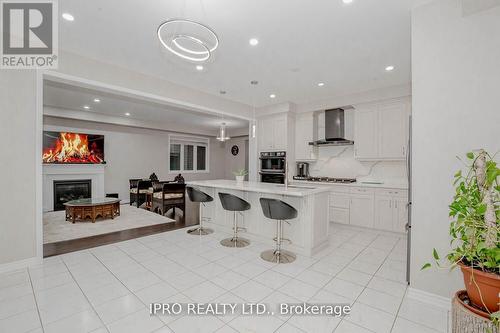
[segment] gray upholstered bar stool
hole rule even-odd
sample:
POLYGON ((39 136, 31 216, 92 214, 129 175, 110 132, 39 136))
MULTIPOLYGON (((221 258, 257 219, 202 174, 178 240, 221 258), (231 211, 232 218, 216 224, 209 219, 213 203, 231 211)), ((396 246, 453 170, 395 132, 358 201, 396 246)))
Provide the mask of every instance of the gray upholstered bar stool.
POLYGON ((281 245, 283 240, 285 240, 291 243, 291 241, 283 238, 283 221, 285 221, 297 217, 297 210, 293 207, 281 200, 266 198, 260 198, 260 203, 264 214, 267 218, 275 220, 277 225, 276 236, 274 239, 276 243, 276 248, 273 250, 268 250, 261 253, 261 258, 267 261, 277 263, 292 263, 296 258, 295 254, 282 249, 281 245))
POLYGON ((233 236, 229 238, 223 239, 220 244, 227 247, 232 247, 239 248, 247 246, 251 243, 248 239, 241 238, 238 235, 238 231, 246 229, 238 226, 236 213, 244 211, 249 210, 251 207, 250 203, 232 194, 219 192, 219 196, 222 205, 225 210, 229 211, 233 211, 233 236))
MULTIPOLYGON (((203 206, 205 202, 209 202, 213 201, 213 198, 209 195, 204 192, 203 192, 192 187, 188 186, 186 189, 189 199, 193 202, 200 202, 203 206)), ((202 224, 203 219, 200 216, 200 222, 199 227, 197 227, 193 229, 188 230, 187 233, 195 235, 205 235, 213 233, 213 230, 208 228, 204 228, 202 224)))

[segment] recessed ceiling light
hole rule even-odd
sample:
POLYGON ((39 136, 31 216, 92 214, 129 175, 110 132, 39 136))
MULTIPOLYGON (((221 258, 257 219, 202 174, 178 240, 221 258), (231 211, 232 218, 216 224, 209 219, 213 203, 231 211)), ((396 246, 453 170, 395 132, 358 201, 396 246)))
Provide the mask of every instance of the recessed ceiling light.
POLYGON ((84 105, 83 108, 87 110, 91 108, 87 105, 84 105))
POLYGON ((131 114, 127 112, 126 114, 125 112, 125 116, 130 116, 131 114))
POLYGON ((344 4, 351 4, 353 1, 354 0, 342 0, 344 4))
POLYGON ((98 98, 94 98, 93 102, 94 101, 96 103, 100 103, 101 100, 98 98))
POLYGON ((249 40, 249 44, 253 46, 256 46, 259 42, 257 38, 252 38, 249 40))
POLYGON ((201 71, 205 68, 201 65, 197 65, 196 68, 198 71, 201 71))
POLYGON ((317 85, 321 87, 325 85, 324 84, 323 82, 319 82, 321 83, 317 83, 319 84, 317 85))
POLYGON ((392 66, 388 66, 384 69, 387 71, 391 71, 394 70, 395 67, 391 65, 392 66))
POLYGON ((67 20, 68 21, 74 21, 74 16, 68 13, 63 13, 62 15, 63 19, 67 20))
POLYGON ((274 98, 277 96, 274 94, 270 94, 269 98, 270 96, 270 98, 274 98))

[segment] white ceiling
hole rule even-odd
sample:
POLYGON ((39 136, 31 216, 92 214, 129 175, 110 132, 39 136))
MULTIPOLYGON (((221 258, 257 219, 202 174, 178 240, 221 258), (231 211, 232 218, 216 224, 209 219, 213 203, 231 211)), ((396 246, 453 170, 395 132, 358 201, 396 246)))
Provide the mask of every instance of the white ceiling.
POLYGON ((224 98, 252 105, 262 106, 289 101, 299 104, 409 83, 410 79, 410 8, 419 0, 353 0, 352 4, 346 5, 340 0, 254 0, 250 1, 222 0, 97 0, 90 1, 66 0, 59 2, 60 12, 69 12, 76 18, 72 23, 60 19, 60 48, 85 56, 165 79, 198 90, 218 95, 220 90, 228 91, 224 98), (165 20, 178 17, 200 21, 216 31, 222 41, 202 72, 196 71, 194 64, 181 60, 163 49, 156 35, 156 28, 165 20), (260 43, 253 48, 247 41, 252 37, 257 37, 260 43), (397 68, 389 73, 383 69, 391 64, 397 68), (252 80, 259 80, 259 85, 255 88, 248 83, 252 80), (277 94, 275 99, 268 98, 271 93, 277 94), (316 85, 320 82, 326 83, 322 88, 316 85))
POLYGON ((68 110, 80 111, 85 113, 139 120, 145 122, 161 125, 173 124, 195 129, 201 129, 216 132, 221 123, 225 122, 229 130, 244 129, 248 129, 248 122, 240 119, 224 117, 224 120, 220 116, 186 110, 144 101, 135 100, 124 96, 105 93, 101 91, 82 88, 49 81, 45 81, 44 90, 44 106, 68 110), (94 102, 94 98, 100 99, 99 103, 94 102), (90 107, 88 110, 83 108, 86 105, 90 107), (130 113, 130 116, 126 116, 125 113, 130 113))

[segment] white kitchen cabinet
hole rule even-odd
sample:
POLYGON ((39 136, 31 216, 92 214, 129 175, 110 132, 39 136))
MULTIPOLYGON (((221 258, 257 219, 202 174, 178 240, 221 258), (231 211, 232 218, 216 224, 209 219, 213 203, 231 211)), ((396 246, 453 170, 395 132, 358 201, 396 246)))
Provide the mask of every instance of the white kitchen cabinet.
POLYGON ((408 221, 408 207, 407 203, 408 201, 407 197, 402 197, 404 198, 397 198, 394 200, 395 206, 395 217, 393 221, 393 231, 398 232, 406 232, 406 225, 408 221))
POLYGON ((286 116, 279 115, 279 116, 268 117, 260 119, 257 134, 259 142, 259 147, 260 151, 277 150, 287 150, 287 120, 286 116))
POLYGON ((408 220, 407 211, 407 190, 403 189, 377 188, 373 188, 360 186, 335 186, 330 193, 329 200, 329 218, 330 222, 342 224, 350 224, 355 226, 371 228, 402 233, 406 231, 405 227, 408 220))
POLYGON ((353 225, 363 227, 373 228, 374 220, 374 200, 373 195, 367 194, 351 194, 350 207, 350 224, 353 225))
POLYGON ((392 231, 393 227, 394 212, 393 205, 393 199, 391 196, 377 195, 375 201, 375 213, 374 228, 384 230, 392 231))
POLYGON ((408 135, 409 102, 404 101, 383 104, 366 106, 361 106, 355 110, 355 129, 354 138, 355 158, 362 160, 402 160, 406 159, 408 135))
POLYGON ((273 135, 273 149, 280 150, 286 150, 287 148, 287 121, 286 117, 279 117, 274 119, 272 123, 273 129, 272 127, 273 135))
POLYGON ((317 156, 318 148, 309 144, 309 142, 315 141, 317 139, 317 135, 315 135, 314 117, 314 113, 305 113, 297 116, 295 124, 295 159, 298 161, 316 160, 317 156))
POLYGON ((260 143, 261 150, 272 150, 273 148, 274 143, 273 128, 273 122, 271 121, 260 121, 261 125, 260 127, 259 125, 258 135, 260 143))
POLYGON ((405 232, 405 226, 407 222, 407 197, 404 191, 400 190, 379 189, 375 196, 375 220, 374 227, 378 229, 402 233, 405 232))
POLYGON ((400 104, 399 104, 382 107, 379 111, 379 127, 380 131, 379 138, 379 156, 383 158, 396 159, 403 159, 406 157, 406 153, 408 136, 408 113, 404 110, 400 104))
POLYGON ((362 159, 373 159, 379 157, 378 148, 378 134, 377 125, 378 113, 376 109, 368 109, 364 110, 359 110, 355 111, 355 122, 354 126, 355 158, 362 159))
POLYGON ((330 192, 330 197, 330 215, 329 213, 330 222, 344 224, 350 224, 350 197, 349 193, 330 192))

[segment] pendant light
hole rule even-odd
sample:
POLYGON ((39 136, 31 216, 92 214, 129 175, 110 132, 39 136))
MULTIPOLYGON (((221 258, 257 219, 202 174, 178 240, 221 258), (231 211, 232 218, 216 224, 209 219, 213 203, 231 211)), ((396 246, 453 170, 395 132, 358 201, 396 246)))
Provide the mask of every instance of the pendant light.
MULTIPOLYGON (((255 97, 255 93, 252 92, 252 97, 253 113, 253 117, 251 129, 251 136, 252 138, 256 138, 256 116, 255 97)), ((254 80, 252 82, 251 80, 251 85, 256 86, 258 83, 258 81, 254 80)))
MULTIPOLYGON (((181 18, 172 18, 165 21, 158 26, 157 31, 157 36, 162 46, 171 53, 185 60, 193 62, 201 63, 205 62, 212 56, 214 51, 218 48, 220 42, 218 36, 214 30, 207 25, 191 19, 185 18, 184 14, 187 0, 185 0, 181 9, 181 18)), ((201 16, 206 17, 205 11, 202 0, 200 0, 201 16)))
POLYGON ((230 139, 230 138, 228 135, 227 137, 226 124, 224 121, 224 115, 221 115, 221 118, 222 122, 219 128, 219 132, 217 137, 216 138, 218 141, 223 142, 224 142, 230 139))

